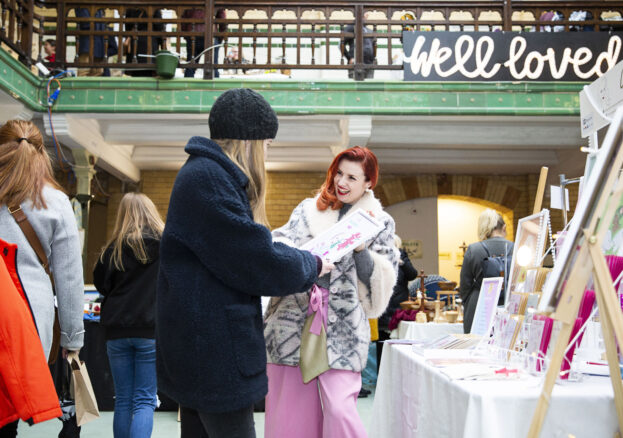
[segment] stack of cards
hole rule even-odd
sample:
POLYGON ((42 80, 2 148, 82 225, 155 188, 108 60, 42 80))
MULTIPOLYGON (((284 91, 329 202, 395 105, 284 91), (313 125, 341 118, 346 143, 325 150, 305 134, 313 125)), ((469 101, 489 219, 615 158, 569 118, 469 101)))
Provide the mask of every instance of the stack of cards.
POLYGON ((533 315, 527 348, 527 353, 532 357, 536 357, 535 368, 537 372, 543 370, 543 359, 545 358, 551 337, 553 320, 549 317, 544 315, 533 315))

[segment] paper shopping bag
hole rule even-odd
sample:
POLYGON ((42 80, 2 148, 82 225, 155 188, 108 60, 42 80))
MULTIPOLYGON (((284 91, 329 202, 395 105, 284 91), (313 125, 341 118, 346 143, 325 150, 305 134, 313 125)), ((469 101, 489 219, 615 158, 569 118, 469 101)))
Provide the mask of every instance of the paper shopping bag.
POLYGON ((67 359, 70 365, 71 370, 75 404, 77 425, 80 426, 100 417, 98 406, 85 364, 79 358, 77 353, 73 352, 68 355, 67 359))
POLYGON ((310 332, 314 314, 311 314, 306 318, 302 334, 300 352, 300 366, 303 382, 307 383, 315 378, 329 369, 327 349, 327 335, 323 324, 319 335, 310 332))

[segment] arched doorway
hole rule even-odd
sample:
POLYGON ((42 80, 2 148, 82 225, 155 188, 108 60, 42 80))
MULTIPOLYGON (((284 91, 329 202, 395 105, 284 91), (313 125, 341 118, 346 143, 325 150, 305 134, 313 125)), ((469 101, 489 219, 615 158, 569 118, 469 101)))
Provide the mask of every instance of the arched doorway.
POLYGON ((423 270, 427 274, 438 274, 458 283, 463 254, 461 247, 464 241, 466 245, 477 241, 477 222, 479 214, 486 208, 494 209, 502 214, 507 225, 507 238, 513 241, 514 233, 514 213, 512 209, 499 204, 475 197, 451 195, 441 195, 437 196, 414 198, 388 206, 386 210, 394 219, 396 223, 396 233, 406 242, 419 249, 416 254, 410 253, 411 261, 418 270, 423 270))
POLYGON ((503 217, 507 225, 507 238, 512 241, 514 237, 513 225, 514 221, 514 212, 510 209, 499 204, 484 200, 465 196, 441 195, 437 201, 438 240, 439 274, 452 281, 459 283, 460 273, 464 251, 467 245, 478 241, 477 225, 479 216, 485 209, 490 208, 499 212, 503 217))

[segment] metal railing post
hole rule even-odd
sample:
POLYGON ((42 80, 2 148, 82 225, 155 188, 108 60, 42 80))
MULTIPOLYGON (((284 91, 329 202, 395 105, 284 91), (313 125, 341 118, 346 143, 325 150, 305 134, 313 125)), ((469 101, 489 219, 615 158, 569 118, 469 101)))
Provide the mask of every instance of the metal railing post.
POLYGON ((66 56, 66 17, 66 13, 65 0, 59 0, 56 4, 56 10, 57 14, 56 21, 56 55, 55 66, 65 70, 66 56))
MULTIPOLYGON (((205 7, 204 24, 205 22, 204 37, 204 48, 213 46, 213 34, 215 9, 214 6, 214 0, 206 0, 205 7)), ((214 53, 213 51, 208 51, 204 56, 204 64, 203 68, 204 72, 204 79, 213 79, 214 77, 213 61, 214 53)))
POLYGON ((512 0, 504 0, 503 7, 503 30, 506 31, 511 31, 512 29, 512 0))
POLYGON ((353 77, 354 79, 360 81, 365 79, 364 60, 364 32, 363 28, 364 14, 362 3, 355 6, 355 17, 354 32, 355 40, 354 38, 355 48, 354 68, 353 77))

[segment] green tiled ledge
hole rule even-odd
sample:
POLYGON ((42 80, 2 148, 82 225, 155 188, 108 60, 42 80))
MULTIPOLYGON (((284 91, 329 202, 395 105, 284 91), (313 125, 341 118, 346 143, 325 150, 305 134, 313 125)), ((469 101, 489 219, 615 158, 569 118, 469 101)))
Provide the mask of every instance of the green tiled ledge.
POLYGON ((0 48, 0 88, 8 93, 21 102, 30 109, 37 111, 41 111, 45 110, 45 106, 41 102, 41 90, 45 95, 45 83, 42 79, 37 77, 26 67, 21 63, 15 59, 4 50, 0 48))
MULTIPOLYGON (((237 87, 254 88, 264 95, 279 114, 364 114, 368 115, 453 114, 476 115, 579 115, 579 92, 585 83, 529 83, 500 83, 400 82, 336 80, 319 82, 238 80, 207 80, 189 79, 159 80, 148 78, 110 78, 83 77, 62 79, 62 91, 54 108, 54 112, 151 113, 208 113, 215 99, 226 89, 237 87)), ((46 81, 35 76, 25 67, 0 49, 0 87, 34 111, 45 111, 46 81)))

